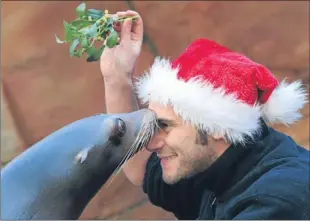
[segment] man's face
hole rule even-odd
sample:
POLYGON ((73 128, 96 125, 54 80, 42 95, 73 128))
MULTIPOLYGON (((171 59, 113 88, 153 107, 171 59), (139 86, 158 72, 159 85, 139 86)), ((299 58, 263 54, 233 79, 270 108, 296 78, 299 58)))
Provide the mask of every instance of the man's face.
MULTIPOLYGON (((153 110, 156 113, 159 120, 161 129, 153 137, 147 148, 149 151, 156 152, 161 161, 161 163, 163 174, 163 178, 166 183, 171 184, 178 182, 180 179, 189 177, 205 170, 217 159, 219 154, 214 147, 216 142, 210 137, 208 137, 208 145, 201 145, 197 140, 198 134, 197 130, 189 124, 185 124, 183 120, 178 116, 175 113, 171 107, 166 107, 157 103, 150 103, 149 108, 153 110)), ((219 150, 222 152, 225 150, 219 150)))

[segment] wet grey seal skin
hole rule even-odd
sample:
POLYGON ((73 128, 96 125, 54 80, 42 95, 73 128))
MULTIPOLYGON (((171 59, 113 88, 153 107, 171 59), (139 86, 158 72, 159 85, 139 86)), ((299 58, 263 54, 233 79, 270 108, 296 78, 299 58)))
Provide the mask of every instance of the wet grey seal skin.
POLYGON ((1 219, 21 219, 25 220, 38 219, 44 220, 51 219, 55 220, 64 219, 69 220, 78 219, 85 208, 90 201, 110 177, 125 157, 137 136, 145 136, 139 132, 143 121, 147 121, 154 117, 154 113, 147 109, 143 109, 132 113, 108 115, 104 114, 96 115, 79 120, 64 127, 51 134, 28 149, 8 164, 1 172, 1 219))

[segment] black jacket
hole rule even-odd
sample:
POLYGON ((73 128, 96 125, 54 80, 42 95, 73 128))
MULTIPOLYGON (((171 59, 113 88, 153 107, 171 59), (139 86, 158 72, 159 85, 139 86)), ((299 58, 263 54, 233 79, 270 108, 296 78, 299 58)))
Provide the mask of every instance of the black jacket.
POLYGON ((310 219, 309 166, 309 151, 299 146, 288 136, 268 127, 263 122, 263 132, 245 147, 236 145, 231 145, 223 155, 206 171, 190 179, 185 179, 174 185, 168 185, 163 182, 162 177, 162 172, 159 160, 154 153, 148 162, 143 187, 144 192, 148 195, 149 199, 153 204, 173 213, 179 219, 271 219, 310 219))

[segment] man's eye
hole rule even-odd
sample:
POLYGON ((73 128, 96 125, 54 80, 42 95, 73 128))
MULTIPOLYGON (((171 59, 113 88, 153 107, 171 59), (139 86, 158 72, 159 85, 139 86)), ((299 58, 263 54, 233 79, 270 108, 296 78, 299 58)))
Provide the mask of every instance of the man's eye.
POLYGON ((159 129, 164 129, 168 127, 169 126, 167 122, 163 120, 159 119, 157 121, 157 125, 159 129))
POLYGON ((158 122, 158 124, 159 128, 164 129, 168 127, 168 124, 163 122, 158 122))

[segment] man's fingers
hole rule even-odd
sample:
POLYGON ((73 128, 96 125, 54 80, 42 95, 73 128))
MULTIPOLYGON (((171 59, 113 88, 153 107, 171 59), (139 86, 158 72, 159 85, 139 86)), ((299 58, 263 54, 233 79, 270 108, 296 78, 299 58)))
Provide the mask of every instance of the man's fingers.
POLYGON ((139 14, 138 13, 134 11, 129 10, 126 12, 126 16, 137 16, 138 18, 133 22, 132 29, 132 34, 133 40, 141 40, 143 36, 143 23, 141 18, 139 14))
POLYGON ((118 12, 116 13, 117 17, 121 18, 122 17, 128 17, 137 16, 138 18, 134 21, 133 21, 130 19, 125 19, 122 23, 120 29, 116 24, 113 26, 116 31, 119 32, 120 32, 121 41, 125 41, 130 40, 138 41, 142 40, 143 36, 143 24, 142 20, 140 16, 137 12, 130 10, 126 10, 128 11, 124 11, 118 12))
POLYGON ((124 17, 126 15, 126 11, 120 11, 122 12, 118 12, 116 13, 117 17, 124 17))
POLYGON ((125 20, 122 25, 121 30, 121 41, 130 41, 131 39, 131 35, 132 23, 132 19, 125 19, 125 20))
POLYGON ((125 11, 118 12, 115 14, 119 17, 125 17, 138 15, 138 13, 134 11, 130 10, 125 11))
POLYGON ((139 15, 136 11, 128 10, 124 12, 125 14, 125 16, 137 16, 135 15, 139 16, 139 15))

